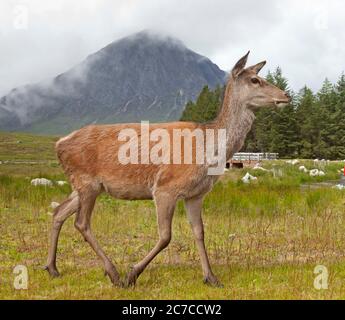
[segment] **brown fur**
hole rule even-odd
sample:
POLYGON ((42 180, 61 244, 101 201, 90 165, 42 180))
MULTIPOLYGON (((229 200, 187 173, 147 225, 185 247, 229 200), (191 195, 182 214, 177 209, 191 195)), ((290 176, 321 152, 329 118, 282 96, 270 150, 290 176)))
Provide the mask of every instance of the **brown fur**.
MULTIPOLYGON (((51 248, 49 252, 47 268, 51 275, 59 275, 56 266, 56 250, 59 233, 63 223, 67 217, 77 211, 76 227, 103 261, 105 270, 114 284, 119 285, 123 284, 115 267, 102 250, 91 233, 90 224, 92 210, 97 196, 102 192, 106 192, 118 199, 154 199, 156 204, 160 239, 148 255, 130 271, 124 283, 126 285, 133 285, 140 274, 157 254, 169 244, 171 237, 171 223, 177 199, 184 199, 186 203, 187 214, 196 238, 196 243, 199 250, 205 282, 214 285, 219 285, 219 281, 212 273, 204 244, 204 234, 201 216, 202 200, 205 194, 211 190, 218 177, 207 175, 208 165, 195 164, 195 156, 196 150, 195 139, 193 145, 193 164, 134 164, 122 165, 118 159, 118 152, 121 144, 118 140, 119 132, 123 129, 131 128, 137 131, 140 138, 140 124, 134 124, 94 125, 83 128, 58 141, 56 145, 56 149, 59 160, 75 191, 67 201, 58 208, 54 216, 51 248)), ((254 120, 253 110, 259 107, 288 103, 289 99, 284 92, 256 76, 265 63, 244 69, 248 54, 235 65, 227 86, 222 107, 216 120, 207 124, 200 124, 189 122, 176 122, 157 124, 150 124, 150 132, 158 128, 166 129, 172 138, 174 129, 200 129, 204 132, 208 129, 226 129, 227 160, 241 148, 254 120)), ((170 149, 172 162, 172 140, 170 149)))

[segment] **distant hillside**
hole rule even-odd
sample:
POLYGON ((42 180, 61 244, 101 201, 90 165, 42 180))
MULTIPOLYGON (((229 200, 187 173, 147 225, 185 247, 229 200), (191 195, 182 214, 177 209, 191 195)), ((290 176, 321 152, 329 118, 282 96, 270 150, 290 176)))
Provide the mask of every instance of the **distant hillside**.
POLYGON ((35 160, 33 161, 57 160, 54 148, 55 144, 59 137, 49 136, 42 136, 25 133, 16 133, 0 132, 0 161, 12 160, 35 160))
POLYGON ((208 59, 188 49, 178 40, 168 37, 158 36, 148 32, 141 32, 112 43, 99 51, 91 55, 77 66, 51 80, 14 89, 7 95, 0 99, 0 130, 56 134, 66 133, 87 124, 95 123, 137 122, 142 120, 157 121, 178 120, 186 103, 190 100, 195 100, 203 86, 207 85, 211 88, 224 83, 226 74, 208 59))

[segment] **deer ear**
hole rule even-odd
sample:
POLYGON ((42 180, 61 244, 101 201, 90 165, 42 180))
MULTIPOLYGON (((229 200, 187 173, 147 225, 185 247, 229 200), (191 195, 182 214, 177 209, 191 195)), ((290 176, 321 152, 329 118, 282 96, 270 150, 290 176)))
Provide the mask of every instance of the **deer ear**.
POLYGON ((249 69, 253 71, 257 74, 259 73, 261 69, 265 66, 266 62, 267 61, 263 61, 255 65, 248 68, 249 69))
POLYGON ((247 62, 248 56, 250 52, 249 50, 248 53, 239 60, 233 68, 232 71, 232 75, 234 78, 238 76, 244 69, 247 62))

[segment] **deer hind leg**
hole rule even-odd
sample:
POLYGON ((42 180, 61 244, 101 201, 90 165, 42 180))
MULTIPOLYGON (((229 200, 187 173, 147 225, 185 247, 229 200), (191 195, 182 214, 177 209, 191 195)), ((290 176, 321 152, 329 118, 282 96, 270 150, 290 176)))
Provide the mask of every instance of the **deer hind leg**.
POLYGON ((204 283, 212 286, 221 287, 221 284, 213 273, 211 269, 204 241, 204 228, 201 214, 202 210, 203 197, 199 198, 196 198, 185 200, 185 204, 187 213, 187 216, 192 228, 195 238, 196 243, 199 253, 203 272, 204 278, 204 283))
POLYGON ((170 242, 171 238, 171 232, 172 220, 176 203, 176 199, 173 198, 166 193, 155 195, 154 198, 156 206, 157 217, 158 223, 159 239, 154 247, 145 258, 131 268, 130 272, 127 275, 125 282, 125 286, 127 287, 135 285, 136 281, 139 276, 145 269, 148 265, 163 249, 167 247, 170 242))
POLYGON ((96 253, 98 257, 102 260, 104 267, 106 275, 108 275, 113 284, 117 286, 122 286, 119 274, 117 270, 111 261, 106 255, 96 240, 92 233, 90 224, 92 212, 99 192, 90 188, 81 192, 80 193, 80 208, 77 214, 75 222, 75 227, 82 235, 96 253))
POLYGON ((45 268, 53 278, 59 276, 59 273, 56 266, 56 254, 58 242, 59 235, 63 224, 66 220, 69 217, 77 211, 79 207, 79 197, 77 192, 73 192, 69 197, 54 210, 51 235, 51 240, 48 254, 47 265, 43 268, 45 268))

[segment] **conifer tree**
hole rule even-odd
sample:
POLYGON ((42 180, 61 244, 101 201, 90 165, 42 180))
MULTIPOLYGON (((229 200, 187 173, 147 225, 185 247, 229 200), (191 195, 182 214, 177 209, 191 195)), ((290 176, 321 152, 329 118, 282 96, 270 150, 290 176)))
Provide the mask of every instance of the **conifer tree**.
MULTIPOLYGON (((266 79, 271 83, 288 92, 293 98, 291 104, 281 109, 275 108, 262 108, 256 112, 256 119, 251 130, 248 135, 242 151, 255 152, 278 152, 281 158, 294 157, 306 158, 345 159, 345 76, 343 73, 335 85, 326 78, 320 90, 315 94, 306 86, 296 94, 289 88, 288 80, 283 75, 282 71, 279 67, 273 72, 268 72, 266 79)), ((212 120, 216 117, 222 102, 224 87, 218 87, 212 91, 206 85, 195 102, 188 102, 182 116, 181 120, 203 122, 212 120)))

